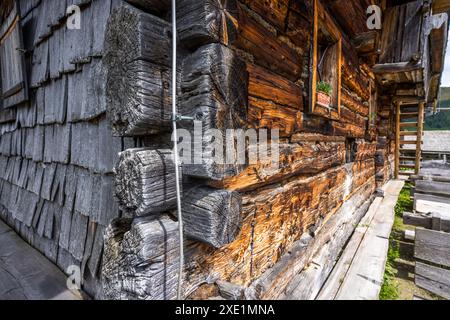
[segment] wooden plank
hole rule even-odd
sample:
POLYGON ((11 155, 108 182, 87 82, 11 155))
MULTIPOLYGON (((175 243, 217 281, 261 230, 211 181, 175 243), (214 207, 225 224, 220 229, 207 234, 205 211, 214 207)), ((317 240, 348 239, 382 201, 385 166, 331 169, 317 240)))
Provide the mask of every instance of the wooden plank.
POLYGON ((415 175, 419 174, 421 164, 422 150, 422 139, 424 123, 424 114, 425 102, 423 101, 419 103, 419 107, 418 111, 419 115, 418 117, 417 134, 416 157, 415 164, 415 175))
POLYGON ((323 287, 316 298, 318 300, 334 300, 348 271, 357 252, 380 205, 382 201, 382 197, 377 197, 370 206, 368 211, 355 230, 355 231, 351 237, 349 242, 342 253, 323 287))
POLYGON ((357 299, 370 300, 374 300, 378 299, 383 280, 389 244, 389 237, 394 220, 394 208, 397 202, 398 196, 405 183, 402 181, 393 181, 386 186, 386 195, 381 204, 353 261, 336 297, 337 300, 352 300, 357 299))
MULTIPOLYGON (((425 213, 423 214, 432 213, 440 213, 444 216, 450 219, 450 203, 448 203, 449 198, 435 197, 435 199, 428 199, 424 197, 420 197, 414 199, 414 210, 419 213, 425 213), (444 199, 444 201, 440 201, 436 198, 444 199)), ((429 194, 425 196, 430 196, 429 194)))
POLYGON ((450 234, 442 232, 423 229, 417 229, 416 231, 415 250, 414 254, 415 258, 430 262, 436 264, 445 266, 450 268, 450 234))
POLYGON ((450 197, 450 183, 444 182, 433 181, 423 180, 417 180, 416 183, 416 191, 420 193, 429 194, 433 194, 439 196, 446 197, 450 197))
POLYGON ((399 176, 400 152, 400 122, 401 106, 401 102, 397 101, 396 103, 395 101, 396 111, 396 118, 395 122, 396 126, 395 133, 395 159, 394 176, 397 180, 399 176))
POLYGON ((415 271, 415 284, 419 287, 427 290, 437 295, 446 299, 450 299, 450 271, 448 270, 432 266, 420 262, 416 262, 415 271))

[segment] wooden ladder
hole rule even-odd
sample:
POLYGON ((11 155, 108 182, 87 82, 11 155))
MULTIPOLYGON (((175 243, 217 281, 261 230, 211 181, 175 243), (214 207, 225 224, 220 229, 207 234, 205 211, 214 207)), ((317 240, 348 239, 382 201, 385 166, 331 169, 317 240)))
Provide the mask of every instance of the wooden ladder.
POLYGON ((396 141, 395 164, 395 178, 398 179, 399 175, 404 175, 409 176, 419 174, 420 165, 422 158, 423 130, 425 102, 422 101, 415 105, 404 104, 400 101, 396 101, 396 141), (414 139, 409 137, 416 137, 414 139))

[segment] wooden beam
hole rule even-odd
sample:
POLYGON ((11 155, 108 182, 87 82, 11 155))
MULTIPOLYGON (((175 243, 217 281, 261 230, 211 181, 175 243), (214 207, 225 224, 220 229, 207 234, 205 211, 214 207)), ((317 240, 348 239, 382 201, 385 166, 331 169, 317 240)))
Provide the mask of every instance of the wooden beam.
MULTIPOLYGON (((179 266, 179 236, 178 223, 166 215, 159 216, 145 217, 134 219, 117 219, 112 222, 105 233, 105 241, 102 268, 102 287, 106 299, 117 300, 171 300, 177 298, 177 282, 179 266)), ((188 259, 188 253, 186 253, 186 259, 188 259)))
POLYGON ((446 299, 450 299, 450 271, 446 269, 440 268, 422 263, 420 262, 416 262, 415 271, 415 282, 418 287, 425 289, 437 295, 446 299))
POLYGON ((416 191, 420 193, 438 195, 436 196, 450 197, 450 183, 444 182, 435 181, 423 180, 417 180, 415 185, 416 191))
POLYGON ((122 210, 134 216, 142 216, 148 214, 164 212, 175 207, 176 203, 176 195, 175 166, 173 160, 173 152, 169 150, 129 149, 119 154, 119 162, 115 169, 116 184, 116 195, 122 210))
POLYGON ((400 124, 401 116, 400 118, 401 108, 401 104, 400 100, 395 102, 396 110, 396 128, 395 132, 396 136, 395 141, 395 164, 394 173, 395 179, 399 179, 399 174, 400 154, 400 124))
POLYGON ((422 214, 405 212, 403 215, 403 220, 404 224, 415 226, 437 231, 450 232, 450 221, 448 218, 444 218, 438 213, 426 214, 422 214))
POLYGON ((171 27, 169 23, 129 5, 124 4, 113 11, 108 21, 105 37, 105 48, 104 63, 106 70, 106 94, 108 105, 108 112, 114 134, 120 136, 148 135, 171 130, 170 65, 171 39, 170 37, 171 27))
POLYGON ((421 164, 422 150, 422 139, 424 120, 424 115, 425 101, 423 101, 419 103, 418 115, 417 134, 416 155, 415 166, 416 164, 415 170, 415 174, 419 174, 421 164))
POLYGON ((415 258, 435 264, 450 267, 450 233, 446 233, 442 232, 424 229, 417 229, 416 231, 415 250, 414 254, 415 258))
POLYGON ((183 166, 183 173, 190 176, 218 180, 239 174, 247 165, 244 148, 236 148, 230 145, 232 140, 225 136, 233 129, 245 129, 247 124, 248 86, 249 78, 245 62, 231 49, 219 43, 213 43, 201 47, 184 59, 181 83, 181 94, 179 98, 179 110, 182 115, 192 117, 196 119, 195 123, 190 122, 180 123, 180 127, 194 133, 196 125, 200 124, 198 131, 203 135, 202 141, 196 144, 195 138, 192 142, 192 161, 183 166), (231 155, 230 148, 234 148, 236 157, 225 161, 227 153, 231 155), (223 147, 215 149, 221 145, 213 142, 223 138, 223 147), (197 161, 199 155, 204 158, 197 161), (199 145, 202 149, 198 152, 199 145))
POLYGON ((208 187, 195 187, 186 192, 183 198, 183 204, 182 211, 183 215, 185 232, 186 236, 194 240, 206 243, 211 246, 217 249, 222 247, 234 241, 240 231, 242 218, 241 216, 242 200, 239 193, 225 190, 219 190, 208 187))
POLYGON ((416 71, 421 69, 421 63, 401 62, 399 63, 392 63, 378 64, 373 66, 371 71, 375 74, 397 73, 406 72, 416 71))
POLYGON ((197 48, 203 45, 216 42, 224 44, 228 46, 236 40, 239 23, 237 19, 238 16, 237 1, 207 0, 177 0, 177 10, 178 28, 180 42, 185 46, 192 49, 197 48))

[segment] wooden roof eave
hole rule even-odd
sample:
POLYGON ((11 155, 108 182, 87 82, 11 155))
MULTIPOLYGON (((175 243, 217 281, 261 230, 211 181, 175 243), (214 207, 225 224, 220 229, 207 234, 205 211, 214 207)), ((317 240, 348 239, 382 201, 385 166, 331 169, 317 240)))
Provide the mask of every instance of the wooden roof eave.
POLYGON ((438 66, 437 69, 432 68, 430 78, 430 87, 428 97, 428 102, 432 102, 436 99, 438 99, 441 80, 444 69, 446 50, 448 41, 448 37, 449 27, 448 18, 449 18, 447 13, 443 13, 433 16, 432 29, 430 32, 430 44, 432 45, 431 49, 436 48, 437 52, 430 52, 431 66, 438 66))

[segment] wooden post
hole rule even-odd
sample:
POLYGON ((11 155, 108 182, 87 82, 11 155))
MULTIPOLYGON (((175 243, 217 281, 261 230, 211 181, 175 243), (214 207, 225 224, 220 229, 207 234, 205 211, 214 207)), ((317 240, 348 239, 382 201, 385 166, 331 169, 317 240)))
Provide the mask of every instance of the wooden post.
POLYGON ((425 101, 421 101, 419 104, 418 113, 417 134, 416 156, 415 163, 415 174, 418 175, 420 170, 421 157, 422 153, 422 141, 423 129, 424 115, 424 111, 425 101))
POLYGON ((395 102, 396 108, 396 126, 395 153, 395 179, 399 178, 400 158, 400 114, 401 104, 400 100, 395 102))

